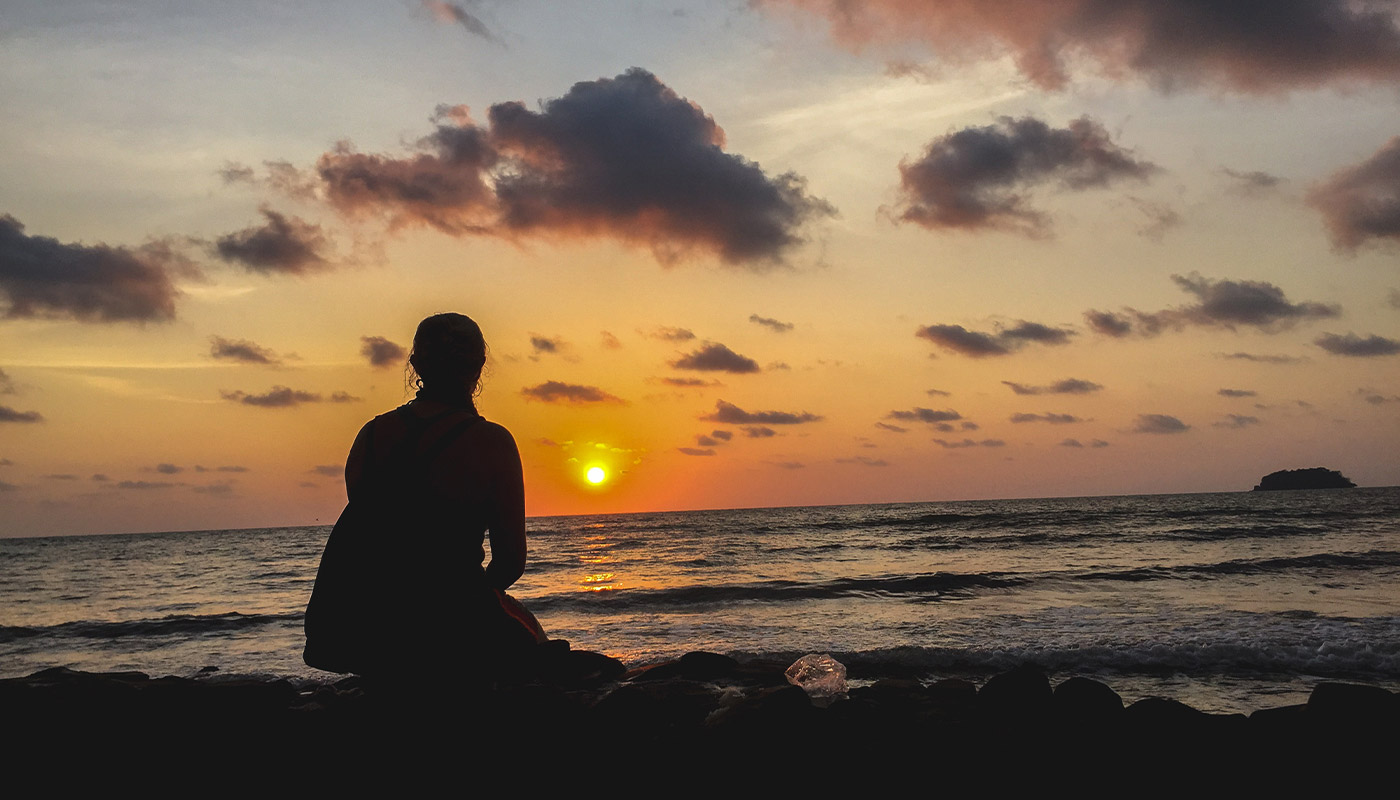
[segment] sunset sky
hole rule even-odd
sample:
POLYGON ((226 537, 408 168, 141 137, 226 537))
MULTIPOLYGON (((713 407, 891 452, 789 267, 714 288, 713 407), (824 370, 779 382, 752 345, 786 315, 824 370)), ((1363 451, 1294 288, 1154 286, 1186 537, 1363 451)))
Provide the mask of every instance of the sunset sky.
POLYGON ((525 466, 530 515, 983 498, 1245 490, 1274 469, 1329 466, 1363 485, 1400 485, 1400 3, 1327 0, 1222 3, 1191 0, 609 2, 13 2, 0 21, 0 536, 327 524, 345 504, 341 466, 363 422, 406 401, 403 359, 417 321, 440 310, 467 313, 479 322, 491 347, 480 411, 514 432, 525 466), (584 480, 591 465, 609 473, 597 487, 584 480))

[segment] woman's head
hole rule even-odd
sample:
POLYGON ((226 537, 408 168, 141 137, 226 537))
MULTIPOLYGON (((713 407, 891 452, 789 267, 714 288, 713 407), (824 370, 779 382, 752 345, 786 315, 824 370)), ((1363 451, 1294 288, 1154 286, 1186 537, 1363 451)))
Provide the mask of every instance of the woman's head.
POLYGON ((480 327, 467 316, 455 313, 442 313, 425 318, 418 326, 409 358, 410 385, 436 393, 454 394, 464 391, 473 396, 480 390, 480 377, 486 358, 487 349, 480 327))

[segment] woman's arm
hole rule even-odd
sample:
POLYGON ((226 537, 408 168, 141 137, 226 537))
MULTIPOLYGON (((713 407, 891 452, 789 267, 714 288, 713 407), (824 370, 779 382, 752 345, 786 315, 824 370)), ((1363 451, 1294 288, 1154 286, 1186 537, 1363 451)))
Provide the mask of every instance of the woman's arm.
POLYGON ((348 498, 353 498, 366 468, 366 460, 372 446, 370 440, 373 434, 373 419, 362 427, 355 439, 347 459, 344 472, 344 476, 348 498))
POLYGON ((486 570, 488 583, 495 588, 503 590, 509 587, 523 574, 526 557, 526 539, 522 464, 516 443, 508 431, 500 427, 500 436, 494 446, 499 478, 493 498, 495 507, 489 531, 492 555, 486 570))

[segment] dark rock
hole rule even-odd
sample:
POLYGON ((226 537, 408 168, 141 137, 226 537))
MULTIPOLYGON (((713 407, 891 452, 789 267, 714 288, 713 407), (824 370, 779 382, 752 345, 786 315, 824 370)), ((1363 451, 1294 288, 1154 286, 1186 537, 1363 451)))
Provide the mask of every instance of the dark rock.
POLYGON ((638 672, 628 674, 628 679, 634 681, 667 680, 677 678, 699 681, 712 681, 733 676, 739 671, 739 663, 731 657, 707 652, 698 651, 685 654, 680 659, 656 665, 638 672))
POLYGON ((1353 488, 1357 485, 1337 471, 1319 467, 1313 468, 1277 471, 1264 476, 1252 491, 1348 488, 1353 488))
POLYGON ((1121 697, 1109 687, 1101 682, 1082 677, 1071 677, 1057 686, 1053 694, 1053 706, 1055 714, 1061 721, 1078 726, 1103 725, 1115 723, 1121 720, 1124 710, 1124 706, 1121 697))
POLYGON ((1380 687, 1354 684, 1328 682, 1319 684, 1313 690, 1306 705, 1308 716, 1312 722, 1331 728, 1344 727, 1348 728, 1361 727, 1400 722, 1396 695, 1380 687))
POLYGON ((1048 679, 1043 671, 1031 665, 1024 665, 992 677, 978 691, 978 704, 987 713, 1003 717, 1025 718, 1043 716, 1049 711, 1053 696, 1048 679))

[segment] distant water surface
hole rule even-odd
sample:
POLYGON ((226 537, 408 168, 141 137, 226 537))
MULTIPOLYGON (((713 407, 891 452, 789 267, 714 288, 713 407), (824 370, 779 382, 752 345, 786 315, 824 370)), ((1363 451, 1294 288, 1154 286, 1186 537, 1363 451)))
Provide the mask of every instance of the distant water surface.
MULTIPOLYGON (((1318 680, 1352 680, 1400 689, 1400 488, 930 503, 531 518, 529 568, 512 592, 535 611, 550 634, 637 665, 700 649, 786 661, 810 652, 831 652, 857 676, 982 677, 1028 660, 1060 678, 1080 674, 1107 681, 1130 701, 1151 694, 1175 697, 1207 711, 1243 711, 1301 701, 1318 680)), ((50 666, 186 675, 217 665, 217 675, 269 675, 316 681, 336 678, 301 664, 301 617, 329 527, 315 527, 0 540, 0 677, 19 676, 50 666)))

